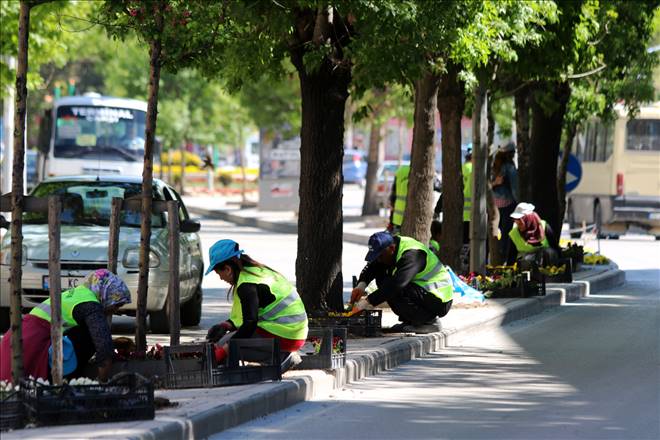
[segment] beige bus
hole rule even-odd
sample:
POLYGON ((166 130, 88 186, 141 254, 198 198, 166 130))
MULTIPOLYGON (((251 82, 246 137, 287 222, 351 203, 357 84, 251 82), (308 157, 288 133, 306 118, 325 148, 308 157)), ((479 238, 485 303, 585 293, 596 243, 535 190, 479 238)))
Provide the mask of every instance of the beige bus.
POLYGON ((630 230, 637 232, 644 231, 660 239, 660 101, 641 108, 635 119, 629 119, 625 107, 616 107, 618 118, 608 125, 594 119, 585 125, 575 138, 574 151, 582 166, 582 178, 575 190, 568 194, 567 217, 573 239, 579 237, 581 225, 593 226, 600 237, 616 238, 630 230))

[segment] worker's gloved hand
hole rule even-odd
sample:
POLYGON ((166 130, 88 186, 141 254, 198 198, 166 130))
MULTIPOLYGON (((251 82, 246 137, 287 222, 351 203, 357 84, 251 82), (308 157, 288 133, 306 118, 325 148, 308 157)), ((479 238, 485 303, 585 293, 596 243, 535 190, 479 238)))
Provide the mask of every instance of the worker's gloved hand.
POLYGON ((366 297, 364 297, 359 300, 355 306, 358 310, 370 310, 374 309, 374 306, 370 303, 366 297))
POLYGON ((227 352, 225 348, 222 346, 215 346, 214 349, 214 357, 217 364, 223 364, 227 356, 227 352))
POLYGON ((226 333, 233 330, 233 325, 228 321, 224 321, 220 323, 213 326, 209 329, 207 333, 206 340, 210 342, 216 342, 222 338, 226 333))
POLYGON ((356 286, 351 292, 351 299, 350 304, 354 304, 364 295, 365 291, 365 289, 360 286, 356 286))
POLYGON ((392 223, 388 223, 386 229, 388 232, 392 232, 394 228, 394 225, 392 223))

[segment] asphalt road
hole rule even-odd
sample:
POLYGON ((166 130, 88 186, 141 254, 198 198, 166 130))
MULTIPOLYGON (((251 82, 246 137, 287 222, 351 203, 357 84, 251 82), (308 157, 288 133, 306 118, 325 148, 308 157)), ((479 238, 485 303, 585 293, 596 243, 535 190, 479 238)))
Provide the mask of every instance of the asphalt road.
POLYGON ((338 392, 326 399, 299 404, 289 409, 219 434, 213 439, 296 438, 376 438, 380 439, 431 438, 511 439, 515 438, 590 439, 659 439, 660 433, 660 243, 643 237, 625 237, 617 241, 601 241, 601 251, 615 260, 626 272, 627 284, 591 296, 580 301, 497 330, 472 336, 431 356, 410 362, 390 372, 366 380, 338 392))

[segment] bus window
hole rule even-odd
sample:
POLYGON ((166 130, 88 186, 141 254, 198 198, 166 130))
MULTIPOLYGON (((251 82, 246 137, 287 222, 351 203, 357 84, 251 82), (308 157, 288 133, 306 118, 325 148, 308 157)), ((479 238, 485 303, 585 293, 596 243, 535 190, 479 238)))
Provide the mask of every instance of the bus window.
POLYGON ((627 122, 626 129, 626 149, 636 151, 660 151, 660 120, 654 119, 634 119, 627 122))
POLYGON ((578 158, 584 162, 606 162, 612 154, 614 146, 613 124, 604 124, 598 121, 592 121, 585 124, 584 129, 576 134, 575 145, 575 151, 578 158))

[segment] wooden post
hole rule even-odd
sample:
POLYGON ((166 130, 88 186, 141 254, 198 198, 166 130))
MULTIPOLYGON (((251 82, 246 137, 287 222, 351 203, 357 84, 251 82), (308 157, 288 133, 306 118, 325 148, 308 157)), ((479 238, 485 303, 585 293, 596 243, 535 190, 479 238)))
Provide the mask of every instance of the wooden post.
POLYGON ((111 272, 115 274, 117 273, 117 263, 118 255, 119 237, 121 214, 123 200, 120 198, 114 197, 111 202, 111 212, 109 226, 109 235, 108 258, 107 269, 111 272))
POLYGON ((54 385, 61 385, 63 380, 63 357, 62 336, 63 332, 62 321, 61 290, 60 265, 60 224, 61 202, 59 196, 49 196, 48 200, 49 250, 49 290, 51 309, 51 345, 53 348, 51 374, 54 385))
POLYGON ((169 271, 168 300, 170 331, 170 346, 179 345, 180 335, 180 318, 179 287, 180 287, 179 278, 179 214, 178 201, 167 201, 169 239, 169 271))

